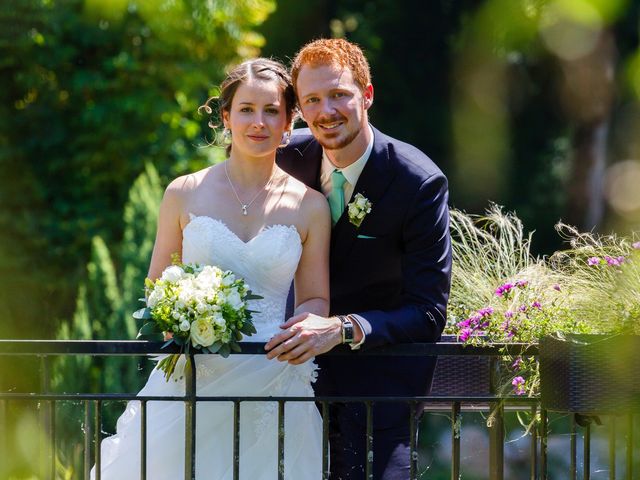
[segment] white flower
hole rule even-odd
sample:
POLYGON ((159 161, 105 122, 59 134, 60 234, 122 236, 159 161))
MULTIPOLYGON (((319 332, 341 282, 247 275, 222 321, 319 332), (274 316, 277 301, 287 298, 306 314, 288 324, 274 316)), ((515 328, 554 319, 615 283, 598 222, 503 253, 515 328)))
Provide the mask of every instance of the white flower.
POLYGON ((233 283, 236 279, 235 275, 230 272, 231 271, 227 271, 224 275, 221 282, 223 286, 229 286, 233 284, 233 283))
POLYGON ((176 265, 172 265, 165 269, 162 274, 161 280, 169 282, 177 282, 185 276, 183 269, 176 265))
POLYGON ((215 324, 220 327, 226 327, 226 323, 221 313, 217 312, 213 315, 212 319, 215 324))
POLYGON ((189 321, 185 319, 183 320, 182 320, 179 326, 179 329, 184 332, 189 331, 191 327, 191 325, 189 321))
POLYGON ((211 322, 203 318, 201 318, 196 320, 191 324, 190 329, 191 340, 194 347, 201 346, 207 347, 213 344, 215 340, 215 331, 211 322))
POLYGON ((227 294, 226 298, 226 302, 234 309, 240 309, 244 304, 240 295, 236 289, 234 289, 227 294))
POLYGON ((364 218, 367 214, 371 212, 372 203, 365 197, 361 193, 357 193, 354 197, 352 202, 348 203, 348 214, 350 223, 358 227, 360 226, 364 218))
POLYGON ((165 297, 165 292, 163 288, 156 287, 152 291, 149 296, 147 300, 147 306, 152 309, 156 307, 159 302, 165 297))

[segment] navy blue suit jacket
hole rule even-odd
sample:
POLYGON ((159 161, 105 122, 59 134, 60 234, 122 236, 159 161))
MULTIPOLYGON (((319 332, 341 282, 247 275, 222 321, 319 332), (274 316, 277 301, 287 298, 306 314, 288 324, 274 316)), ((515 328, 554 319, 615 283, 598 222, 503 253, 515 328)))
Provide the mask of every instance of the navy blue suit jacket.
MULTIPOLYGON (((330 274, 331 314, 355 313, 363 317, 366 339, 362 351, 389 344, 438 341, 445 324, 451 272, 451 249, 449 233, 448 194, 446 177, 426 155, 414 147, 387 136, 374 129, 374 147, 354 189, 354 195, 359 192, 371 201, 372 209, 358 228, 350 223, 346 209, 332 230, 330 256, 330 274)), ((321 356, 316 359, 321 370, 315 388, 317 395, 423 395, 429 392, 436 358, 359 356, 355 350, 348 356, 321 356)), ((308 129, 294 130, 290 145, 278 153, 278 163, 282 168, 314 189, 320 190, 319 180, 322 149, 308 129)), ((405 409, 390 405, 376 410, 374 424, 379 427, 406 421, 405 409)))

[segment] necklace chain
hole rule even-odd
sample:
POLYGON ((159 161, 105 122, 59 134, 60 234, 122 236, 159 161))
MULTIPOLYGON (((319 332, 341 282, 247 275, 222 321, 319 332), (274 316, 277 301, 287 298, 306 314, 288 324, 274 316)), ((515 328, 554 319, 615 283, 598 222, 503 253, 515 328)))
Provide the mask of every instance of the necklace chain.
POLYGON ((227 179, 236 198, 241 207, 242 215, 247 216, 248 214, 247 210, 254 202, 259 196, 271 183, 275 175, 275 169, 265 184, 255 195, 248 203, 243 203, 238 194, 234 185, 229 176, 227 166, 228 160, 224 162, 224 168, 227 179))

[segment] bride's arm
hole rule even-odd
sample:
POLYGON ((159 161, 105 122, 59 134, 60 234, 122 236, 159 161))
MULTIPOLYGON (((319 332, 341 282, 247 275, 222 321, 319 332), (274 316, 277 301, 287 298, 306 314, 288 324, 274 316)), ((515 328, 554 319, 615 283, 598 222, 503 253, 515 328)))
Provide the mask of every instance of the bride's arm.
POLYGON ((151 260, 148 273, 148 277, 153 280, 157 279, 166 267, 172 263, 172 256, 176 254, 180 255, 182 242, 181 213, 183 211, 184 195, 183 187, 185 182, 184 178, 182 177, 173 181, 166 189, 160 206, 157 231, 151 260))
POLYGON ((306 227, 306 233, 303 243, 302 255, 295 276, 295 315, 307 312, 321 316, 327 316, 329 312, 329 266, 330 216, 326 199, 319 192, 307 191, 300 212, 301 217, 305 219, 306 227))

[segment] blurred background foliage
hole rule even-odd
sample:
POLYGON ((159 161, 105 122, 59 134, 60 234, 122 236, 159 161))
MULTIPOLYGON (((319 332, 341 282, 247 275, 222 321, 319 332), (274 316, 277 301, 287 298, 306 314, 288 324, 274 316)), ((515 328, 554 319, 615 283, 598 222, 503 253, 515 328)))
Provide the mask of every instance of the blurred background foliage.
MULTIPOLYGON (((195 170, 224 158, 221 149, 204 147, 214 135, 197 109, 215 90, 228 66, 255 55, 273 56, 287 62, 304 43, 320 36, 345 37, 360 44, 370 59, 376 96, 370 119, 383 132, 416 145, 434 159, 449 177, 451 205, 478 214, 494 201, 517 213, 528 230, 534 230, 533 251, 546 255, 563 246, 553 227, 559 218, 584 230, 625 233, 640 228, 640 0, 238 0, 13 0, 0 3, 0 326, 0 338, 40 338, 103 339, 132 338, 137 328, 129 315, 137 306, 152 247, 158 206, 164 186, 176 175, 195 170)), ((144 379, 135 362, 112 359, 108 363, 77 358, 59 362, 52 373, 52 387, 59 391, 135 391, 144 379)), ((19 367, 0 365, 0 386, 24 390, 39 383, 27 361, 19 367)), ((76 466, 81 451, 62 463, 76 466)), ((28 450, 16 465, 29 465, 28 450)), ((105 415, 106 430, 115 416, 105 415)))
MULTIPOLYGON (((0 313, 4 326, 0 337, 50 338, 73 319, 82 294, 91 296, 86 284, 98 237, 109 253, 121 295, 137 297, 131 290, 130 258, 140 261, 134 283, 144 276, 148 250, 137 242, 153 242, 153 234, 126 237, 125 228, 135 229, 136 218, 123 218, 128 197, 131 211, 152 207, 129 191, 135 180, 152 164, 163 187, 171 178, 221 159, 220 149, 202 147, 214 137, 197 108, 213 93, 227 66, 260 54, 288 61, 303 43, 321 36, 343 36, 362 45, 371 63, 376 96, 370 119, 380 130, 419 146, 440 165, 450 179, 452 206, 480 214, 492 200, 517 213, 528 230, 536 230, 533 246, 535 253, 548 254, 562 245, 552 226, 560 219, 588 230, 625 232, 637 228, 640 218, 638 143, 640 124, 640 54, 638 48, 640 4, 637 0, 402 0, 214 0, 14 0, 0 5, 0 313)), ((95 326, 97 339, 124 335, 122 331, 95 326)))

